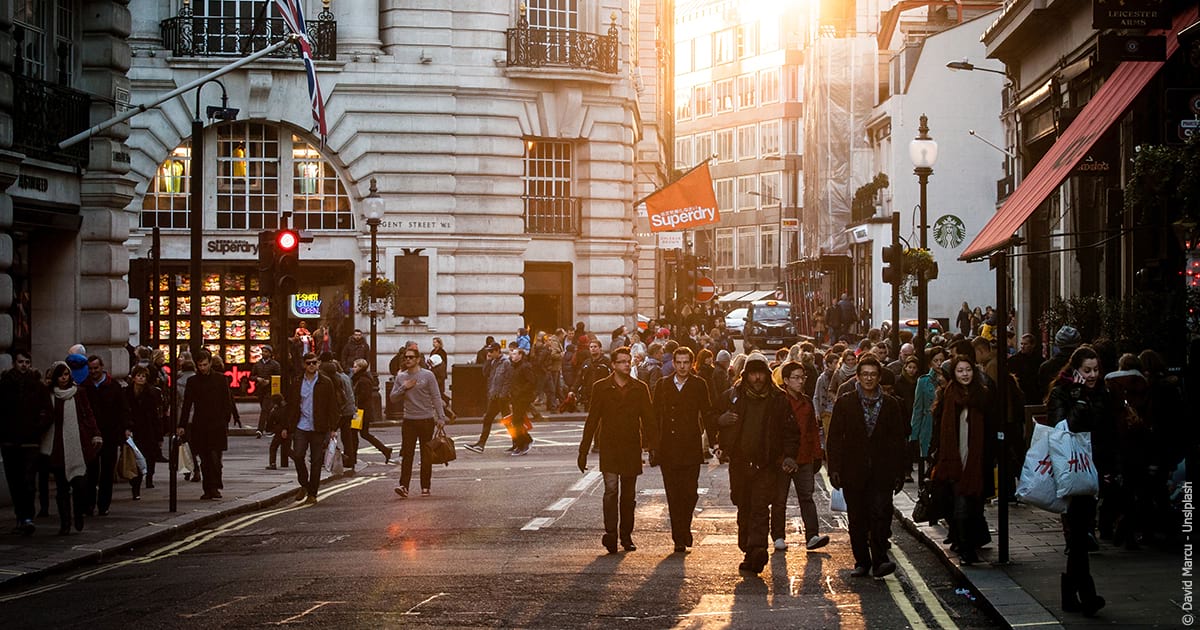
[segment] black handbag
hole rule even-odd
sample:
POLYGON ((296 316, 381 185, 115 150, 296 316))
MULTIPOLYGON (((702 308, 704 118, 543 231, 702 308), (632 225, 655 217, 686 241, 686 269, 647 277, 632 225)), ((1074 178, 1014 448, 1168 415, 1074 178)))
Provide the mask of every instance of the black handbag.
POLYGON ((445 434, 444 429, 440 426, 435 429, 434 435, 431 440, 423 445, 422 450, 422 457, 424 461, 426 459, 433 464, 442 464, 447 465, 456 459, 456 452, 453 440, 445 434))
POLYGON ((931 524, 942 518, 931 480, 926 480, 921 483, 918 493, 918 498, 912 512, 912 518, 914 522, 919 523, 929 522, 931 524))

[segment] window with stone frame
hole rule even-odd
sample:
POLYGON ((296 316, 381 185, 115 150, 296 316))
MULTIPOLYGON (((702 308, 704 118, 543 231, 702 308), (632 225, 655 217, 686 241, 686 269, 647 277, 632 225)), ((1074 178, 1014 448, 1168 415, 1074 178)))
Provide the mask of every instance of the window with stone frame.
POLYGON ((757 89, 756 76, 752 74, 737 77, 737 87, 738 109, 747 109, 755 107, 757 103, 757 89))
POLYGON ((718 269, 729 269, 733 267, 734 253, 734 228, 717 228, 715 238, 716 251, 715 260, 715 267, 718 269))
POLYGON ((759 86, 761 94, 760 103, 772 103, 780 101, 780 83, 781 77, 779 68, 762 70, 759 74, 759 86))
POLYGON ((758 206, 760 201, 765 204, 770 200, 765 199, 761 199, 761 194, 758 189, 757 175, 738 176, 737 183, 736 207, 738 211, 747 210, 753 210, 758 206))
POLYGON ((758 157, 758 133, 756 125, 749 125, 738 127, 737 132, 737 155, 738 159, 750 159, 758 157))
POLYGON ((713 132, 705 131, 695 135, 695 164, 710 159, 714 156, 713 143, 713 132))
POLYGON ((714 181, 714 189, 719 211, 724 212, 729 212, 736 211, 734 198, 735 194, 734 191, 735 187, 733 178, 722 178, 714 181))
POLYGON ((762 155, 766 156, 771 155, 779 155, 781 150, 781 122, 778 120, 760 122, 760 148, 762 155))
POLYGON ((689 136, 684 136, 676 139, 675 150, 675 159, 677 163, 677 168, 689 168, 693 162, 693 138, 689 136))
POLYGON ((13 63, 15 73, 27 77, 70 86, 75 74, 75 43, 78 39, 78 2, 74 0, 20 0, 13 2, 12 14, 13 63))
POLYGON ((698 117, 712 115, 712 84, 704 84, 695 86, 695 115, 698 117))
POLYGON ((779 231, 777 225, 761 225, 759 232, 760 237, 759 248, 761 265, 767 267, 773 267, 777 265, 779 260, 778 251, 778 242, 779 231))
MULTIPOLYGON (((206 224, 220 230, 253 231, 277 229, 285 212, 289 214, 292 228, 310 230, 353 230, 355 221, 349 196, 335 167, 314 145, 288 129, 274 125, 238 121, 219 125, 206 131, 204 139, 206 201, 215 205, 205 209, 206 224)), ((191 192, 191 139, 186 139, 159 165, 143 199, 140 225, 144 228, 184 229, 188 227, 191 192)))
POLYGON ((758 233, 757 226, 742 226, 737 228, 737 238, 736 249, 737 267, 744 269, 751 269, 758 266, 758 254, 757 250, 758 240, 758 233))
POLYGON ((734 111, 734 84, 733 79, 726 79, 716 82, 715 86, 716 94, 716 109, 717 113, 722 113, 734 111))
POLYGON ((734 129, 722 129, 715 132, 716 136, 717 152, 719 162, 732 162, 735 158, 734 129))
POLYGON ((525 138, 524 204, 525 208, 526 232, 533 233, 562 234, 577 233, 580 225, 580 200, 573 196, 573 145, 569 142, 537 138, 525 138))
POLYGON ((526 0, 526 15, 531 27, 555 30, 563 30, 574 31, 579 30, 579 17, 578 0, 526 0))

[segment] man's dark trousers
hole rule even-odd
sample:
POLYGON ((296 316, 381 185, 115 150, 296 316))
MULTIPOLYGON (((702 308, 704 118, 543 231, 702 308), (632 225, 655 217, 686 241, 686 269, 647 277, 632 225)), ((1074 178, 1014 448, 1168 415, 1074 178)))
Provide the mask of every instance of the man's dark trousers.
POLYGON ((698 479, 701 464, 676 466, 662 466, 661 470, 669 509, 673 542, 678 545, 692 546, 691 524, 698 498, 698 479))
POLYGON ((755 550, 761 550, 760 556, 765 560, 770 531, 770 516, 769 505, 774 499, 777 482, 777 476, 773 468, 757 468, 744 461, 730 461, 731 499, 738 509, 737 518, 739 547, 749 559, 755 550))
POLYGON ((36 446, 7 445, 0 448, 0 455, 3 459, 4 472, 8 484, 16 518, 20 522, 33 519, 35 515, 34 508, 36 466, 39 454, 36 446))
POLYGON ((616 473, 603 473, 605 487, 602 501, 604 522, 606 534, 618 534, 622 542, 630 541, 634 525, 634 515, 636 503, 636 485, 637 475, 620 475, 616 473))
POLYGON ((500 397, 489 397, 487 407, 482 422, 482 427, 479 444, 485 444, 489 437, 494 420, 497 416, 501 416, 508 411, 510 404, 508 398, 500 397))
POLYGON ((879 564, 887 561, 887 547, 893 508, 891 490, 887 488, 874 488, 868 485, 858 489, 845 488, 844 492, 847 508, 849 535, 856 566, 873 568, 879 564))
POLYGON ((220 450, 210 450, 202 453, 200 459, 200 465, 202 472, 202 488, 205 494, 213 495, 223 488, 222 471, 223 467, 222 458, 224 453, 220 450))
POLYGON ((87 465, 87 497, 88 513, 95 509, 102 514, 108 512, 112 501, 113 483, 120 446, 124 442, 123 438, 120 442, 110 443, 110 440, 105 440, 99 451, 98 455, 87 465))
POLYGON ((318 492, 325 449, 328 444, 329 434, 324 432, 308 431, 297 429, 294 436, 291 454, 295 463, 297 476, 300 486, 306 490, 307 496, 316 497, 318 492), (308 465, 303 461, 308 450, 308 465))

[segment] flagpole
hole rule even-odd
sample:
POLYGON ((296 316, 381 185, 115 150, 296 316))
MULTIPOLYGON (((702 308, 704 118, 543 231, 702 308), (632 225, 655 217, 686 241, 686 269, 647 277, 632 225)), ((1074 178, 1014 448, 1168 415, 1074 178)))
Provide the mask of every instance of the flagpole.
MULTIPOLYGON (((298 37, 294 34, 289 34, 283 39, 263 49, 192 81, 161 96, 152 102, 136 105, 116 116, 91 127, 59 143, 57 148, 65 149, 148 110, 152 109, 173 98, 198 87, 210 80, 217 78, 270 54, 288 45, 293 45, 298 37)), ((200 112, 195 112, 196 117, 200 116, 200 112)))

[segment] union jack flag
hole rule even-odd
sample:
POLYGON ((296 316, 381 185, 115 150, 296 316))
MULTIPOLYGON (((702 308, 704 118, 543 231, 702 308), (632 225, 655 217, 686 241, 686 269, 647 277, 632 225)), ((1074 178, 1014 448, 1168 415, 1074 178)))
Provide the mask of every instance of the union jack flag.
POLYGON ((314 124, 322 141, 326 138, 327 130, 323 97, 316 74, 312 54, 312 46, 307 29, 301 0, 275 0, 274 4, 289 30, 299 36, 297 42, 298 49, 306 72, 314 124))

